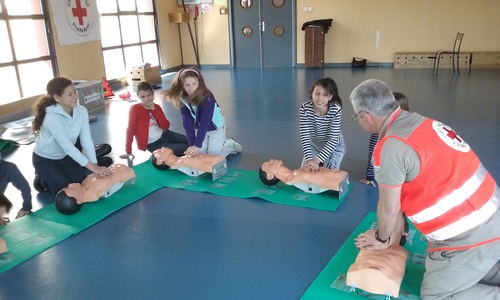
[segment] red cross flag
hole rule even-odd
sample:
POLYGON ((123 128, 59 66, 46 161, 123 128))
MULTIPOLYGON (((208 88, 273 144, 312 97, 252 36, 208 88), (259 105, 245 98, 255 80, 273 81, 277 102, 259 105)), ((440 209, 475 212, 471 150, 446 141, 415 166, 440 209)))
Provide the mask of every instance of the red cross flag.
POLYGON ((66 45, 82 43, 101 39, 100 33, 99 14, 97 9, 96 0, 50 0, 52 13, 57 33, 59 45, 66 45))

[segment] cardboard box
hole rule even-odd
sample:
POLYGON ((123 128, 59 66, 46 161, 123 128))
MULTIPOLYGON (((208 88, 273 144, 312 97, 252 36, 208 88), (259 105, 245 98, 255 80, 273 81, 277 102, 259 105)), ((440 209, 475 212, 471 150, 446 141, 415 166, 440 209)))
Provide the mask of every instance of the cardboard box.
POLYGON ((152 66, 154 67, 144 68, 133 68, 129 70, 128 75, 128 80, 129 85, 136 85, 141 81, 146 81, 152 84, 158 83, 161 82, 160 70, 160 66, 152 66))

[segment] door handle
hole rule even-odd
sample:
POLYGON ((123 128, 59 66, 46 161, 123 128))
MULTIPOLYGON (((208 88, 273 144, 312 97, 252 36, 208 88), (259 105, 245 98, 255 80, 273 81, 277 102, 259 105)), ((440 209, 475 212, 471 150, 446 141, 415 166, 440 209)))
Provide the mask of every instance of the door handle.
POLYGON ((265 24, 266 26, 265 21, 262 21, 261 24, 261 31, 264 32, 265 32, 265 24))

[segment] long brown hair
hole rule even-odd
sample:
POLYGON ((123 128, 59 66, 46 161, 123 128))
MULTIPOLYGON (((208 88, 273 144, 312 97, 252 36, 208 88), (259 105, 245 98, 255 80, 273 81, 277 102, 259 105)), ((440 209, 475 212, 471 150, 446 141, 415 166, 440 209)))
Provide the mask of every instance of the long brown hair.
POLYGON ((342 101, 339 95, 338 89, 337 85, 335 81, 329 77, 325 77, 320 79, 315 82, 310 91, 310 95, 312 100, 312 94, 316 86, 320 86, 324 88, 331 96, 332 94, 332 98, 328 103, 329 106, 335 103, 337 103, 341 108, 342 106, 342 101))
POLYGON ((46 88, 47 94, 44 96, 35 104, 34 111, 33 131, 37 133, 39 132, 46 114, 46 107, 58 104, 54 98, 54 95, 62 96, 62 95, 67 87, 73 84, 72 80, 62 77, 55 77, 48 82, 46 88))
POLYGON ((185 105, 180 100, 181 96, 184 100, 197 106, 202 104, 204 98, 208 91, 203 77, 198 69, 194 68, 184 68, 179 71, 176 75, 173 81, 171 88, 164 93, 168 100, 170 100, 175 107, 180 108, 185 105), (192 77, 198 79, 198 87, 196 91, 190 96, 184 91, 183 86, 185 81, 187 77, 192 77))

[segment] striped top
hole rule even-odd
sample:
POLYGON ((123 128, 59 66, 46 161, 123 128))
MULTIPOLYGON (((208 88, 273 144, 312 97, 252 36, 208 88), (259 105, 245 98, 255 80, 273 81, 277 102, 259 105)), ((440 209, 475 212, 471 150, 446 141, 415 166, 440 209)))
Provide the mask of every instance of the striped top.
POLYGON ((321 116, 317 115, 313 106, 312 100, 302 103, 299 110, 300 114, 300 126, 299 131, 302 148, 306 161, 314 158, 311 150, 314 146, 319 153, 317 157, 322 163, 332 155, 334 151, 340 144, 341 131, 340 130, 342 108, 337 104, 332 104, 325 115, 321 116))
POLYGON ((368 160, 366 170, 366 179, 369 181, 374 181, 375 179, 374 168, 372 162, 372 158, 374 149, 377 143, 379 138, 379 134, 373 134, 373 132, 370 136, 368 152, 368 160))

